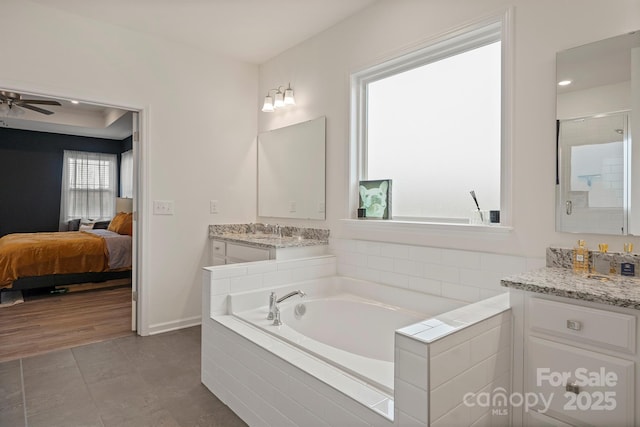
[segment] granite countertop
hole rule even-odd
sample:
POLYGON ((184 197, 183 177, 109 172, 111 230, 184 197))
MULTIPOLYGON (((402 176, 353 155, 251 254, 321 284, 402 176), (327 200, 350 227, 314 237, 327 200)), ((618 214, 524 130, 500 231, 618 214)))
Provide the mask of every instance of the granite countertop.
POLYGON ((213 239, 234 243, 247 244, 256 247, 270 249, 317 246, 322 245, 328 245, 328 240, 322 239, 318 239, 304 238, 288 236, 278 237, 272 234, 248 233, 222 233, 209 236, 213 239))
POLYGON ((589 275, 581 275, 574 273, 570 268, 545 267, 525 273, 509 276, 501 280, 502 286, 538 293, 588 301, 640 310, 640 278, 630 277, 618 275, 602 275, 593 273, 589 275))
POLYGON ((249 245, 255 247, 269 249, 305 247, 328 245, 330 230, 271 224, 273 225, 258 223, 256 224, 216 224, 209 225, 209 238, 234 243, 249 245), (279 231, 281 237, 276 236, 279 231))

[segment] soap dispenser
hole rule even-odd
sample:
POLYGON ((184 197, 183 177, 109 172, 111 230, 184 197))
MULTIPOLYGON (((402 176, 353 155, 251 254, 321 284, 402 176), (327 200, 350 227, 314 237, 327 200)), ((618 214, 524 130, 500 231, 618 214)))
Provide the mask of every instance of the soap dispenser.
POLYGON ((574 273, 581 274, 589 274, 589 252, 586 246, 585 241, 581 239, 582 240, 578 240, 577 245, 573 250, 573 269, 574 273))

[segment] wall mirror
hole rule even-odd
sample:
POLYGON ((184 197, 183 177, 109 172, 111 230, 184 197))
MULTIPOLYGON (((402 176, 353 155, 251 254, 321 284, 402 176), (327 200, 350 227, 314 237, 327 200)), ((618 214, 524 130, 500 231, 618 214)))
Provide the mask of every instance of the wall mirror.
POLYGON ((640 235, 640 156, 640 121, 638 117, 640 110, 640 30, 563 51, 556 56, 557 76, 557 166, 556 189, 556 231, 566 232, 623 235, 631 234, 640 235), (637 135, 634 142, 631 135, 637 135))
POLYGON ((267 217, 325 220, 325 116, 316 119, 258 134, 258 216, 267 217))

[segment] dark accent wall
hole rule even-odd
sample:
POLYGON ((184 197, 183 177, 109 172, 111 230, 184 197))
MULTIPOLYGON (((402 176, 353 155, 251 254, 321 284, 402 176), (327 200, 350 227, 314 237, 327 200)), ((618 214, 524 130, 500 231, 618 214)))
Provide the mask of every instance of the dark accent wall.
POLYGON ((60 204, 63 155, 63 150, 71 150, 119 154, 126 151, 125 147, 130 146, 129 138, 122 140, 115 140, 0 128, 0 236, 16 232, 31 232, 58 231, 60 204))

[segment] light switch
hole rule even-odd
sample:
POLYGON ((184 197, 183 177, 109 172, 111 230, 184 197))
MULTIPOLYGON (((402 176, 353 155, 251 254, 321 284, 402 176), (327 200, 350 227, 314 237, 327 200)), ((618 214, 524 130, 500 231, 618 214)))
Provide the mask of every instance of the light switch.
POLYGON ((217 214, 219 213, 218 200, 210 200, 210 213, 213 214, 217 214))
POLYGON ((325 213, 325 202, 319 202, 318 205, 318 213, 325 213))
POLYGON ((296 201, 290 201, 289 204, 289 212, 296 212, 296 201))
POLYGON ((154 200, 153 205, 153 215, 174 215, 174 200, 154 200))

